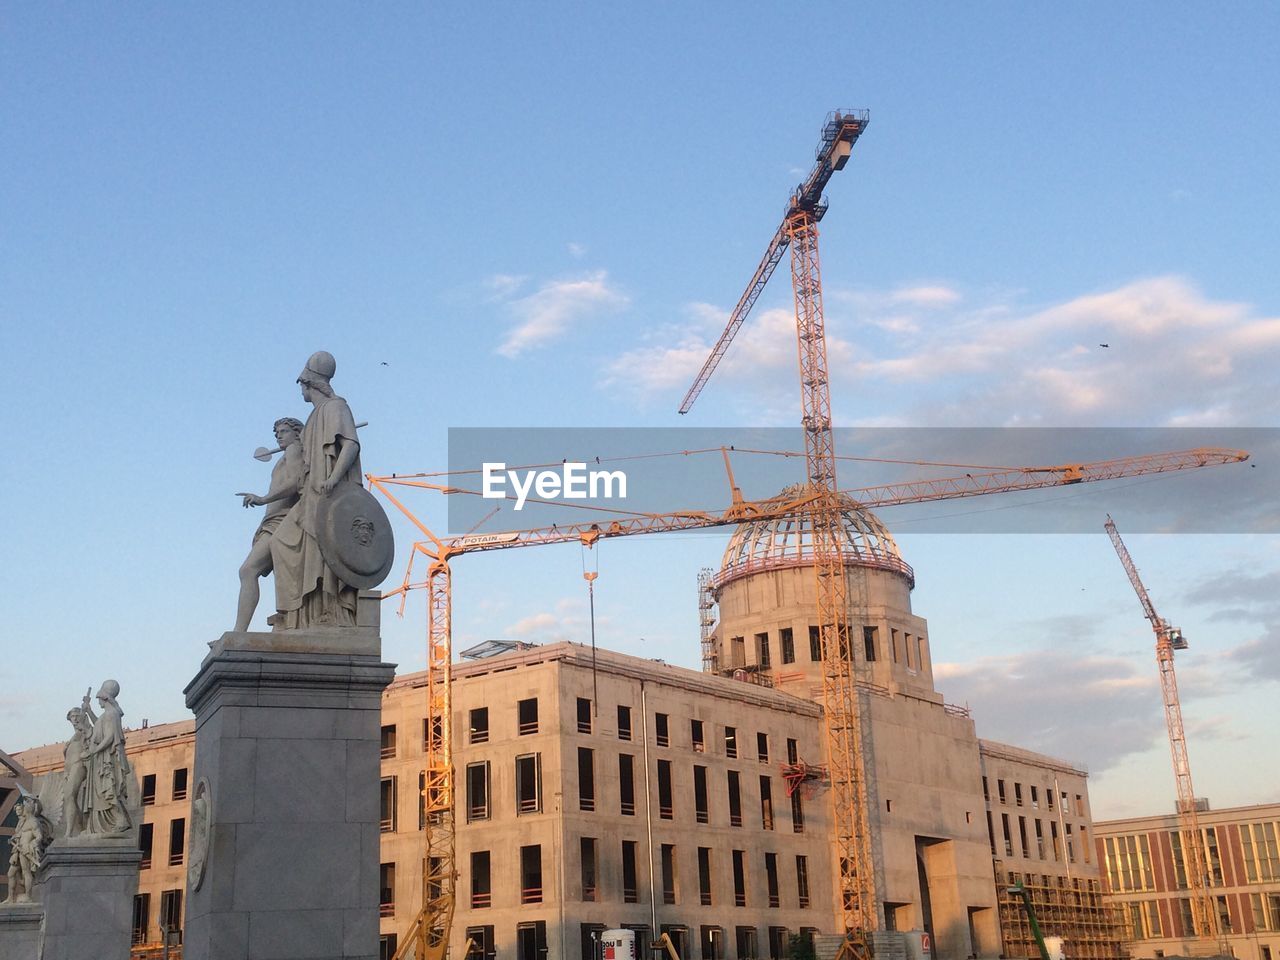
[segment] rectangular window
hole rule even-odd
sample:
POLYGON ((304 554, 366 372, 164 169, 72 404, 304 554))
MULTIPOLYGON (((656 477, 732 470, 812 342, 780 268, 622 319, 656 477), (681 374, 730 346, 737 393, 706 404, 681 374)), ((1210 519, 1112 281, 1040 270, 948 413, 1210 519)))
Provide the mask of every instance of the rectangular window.
POLYGON ((162 891, 161 896, 159 921, 162 934, 168 931, 182 930, 182 907, 183 889, 171 889, 162 891))
POLYGON ((810 895, 807 857, 802 855, 796 855, 796 870, 798 905, 802 910, 810 907, 810 895))
POLYGON ((150 823, 142 823, 139 827, 139 845, 142 854, 142 858, 139 869, 149 869, 152 864, 154 835, 154 825, 150 823))
POLYGON ((777 860, 777 853, 766 852, 764 856, 768 902, 770 908, 780 908, 780 901, 777 860))
POLYGON ((1021 854, 1024 859, 1029 857, 1027 825, 1026 817, 1018 816, 1018 823, 1021 854))
POLYGON ((379 877, 380 906, 379 913, 380 917, 394 917, 395 911, 395 881, 396 867, 395 863, 381 863, 379 877))
POLYGON ((1051 839, 1051 843, 1054 860, 1060 862, 1062 858, 1058 829, 1058 825, 1056 821, 1050 821, 1051 839))
POLYGON ((620 814, 626 816, 634 816, 636 812, 634 768, 634 756, 625 754, 619 754, 619 776, 620 814))
POLYGON ((516 787, 517 815, 531 814, 541 812, 541 772, 540 753, 517 756, 515 761, 516 769, 515 783, 516 787))
POLYGON ((919 634, 914 637, 914 644, 917 670, 924 670, 923 657, 924 652, 922 638, 919 634))
POLYGON ((630 741, 632 737, 631 708, 628 706, 619 705, 617 708, 617 717, 618 739, 625 741, 630 741))
POLYGON ((536 844, 520 847, 521 881, 521 904, 541 903, 543 899, 541 845, 536 844))
POLYGON ((578 748, 579 810, 590 812, 596 810, 595 799, 594 774, 594 751, 589 748, 578 748))
POLYGON ((598 871, 597 854, 597 838, 583 837, 580 840, 582 901, 587 902, 594 902, 598 899, 597 882, 598 871))
POLYGON ((745 850, 732 850, 732 866, 735 907, 746 907, 746 881, 745 850))
POLYGON ((891 636, 891 658, 893 663, 899 663, 901 659, 900 642, 899 630, 891 628, 890 632, 891 636))
POLYGON ((863 626, 864 655, 867 662, 873 662, 877 660, 878 633, 878 628, 874 626, 863 626))
POLYGON ((576 699, 577 721, 577 728, 579 733, 588 734, 592 733, 592 700, 580 697, 576 699))
POLYGON ((379 935, 379 960, 394 960, 397 951, 398 941, 398 936, 394 933, 379 935))
POLYGON ((696 822, 700 824, 709 824, 709 809, 707 775, 707 767, 695 765, 693 769, 694 778, 695 810, 696 822))
POLYGON ((736 953, 738 958, 756 958, 758 954, 757 943, 757 932, 755 927, 737 926, 735 930, 736 953))
POLYGON ((380 755, 382 759, 393 759, 396 755, 396 748, 397 734, 395 725, 385 725, 381 727, 380 736, 380 755))
POLYGON ((990 801, 990 796, 988 778, 985 774, 982 778, 982 785, 984 800, 988 802, 990 801))
POLYGON ((817 625, 810 625, 808 629, 809 631, 809 654, 811 662, 819 663, 823 661, 821 631, 817 625))
POLYGON ((792 628, 786 627, 779 630, 781 658, 783 664, 790 664, 795 662, 795 648, 792 628))
POLYGON ((466 765, 466 822, 489 820, 492 814, 490 800, 491 786, 490 764, 487 760, 466 765))
POLYGON ((673 807, 672 764, 670 760, 657 760, 657 772, 659 807, 660 819, 670 820, 674 818, 673 807))
POLYGON ((1042 821, 1037 817, 1034 822, 1037 857, 1043 861, 1045 858, 1045 846, 1042 821))
POLYGON ((168 860, 169 866, 178 866, 183 864, 185 843, 185 818, 176 818, 171 821, 170 833, 169 854, 168 860))
MULTIPOLYGON (((494 926, 489 925, 466 927, 465 934, 466 938, 474 942, 477 947, 466 960, 494 960, 496 953, 494 926)), ((394 950, 388 956, 387 960, 391 960, 394 950)))
POLYGON ((746 666, 745 640, 744 637, 738 636, 731 639, 731 666, 736 667, 746 666))
POLYGON ((988 809, 986 815, 991 853, 993 858, 998 855, 994 832, 992 814, 988 809))
POLYGON ((793 833, 803 833, 805 824, 802 793, 797 789, 790 794, 790 800, 793 833))
POLYGON ((690 728, 692 748, 695 752, 705 752, 704 724, 702 720, 696 719, 690 720, 690 728))
POLYGON ((735 727, 729 726, 724 727, 724 734, 725 754, 727 758, 737 758, 738 754, 737 749, 737 732, 735 727))
POLYGON ((795 764, 799 762, 798 747, 798 740, 791 738, 787 738, 786 743, 786 748, 787 762, 790 764, 795 764))
POLYGON ((188 769, 184 767, 173 771, 172 782, 172 800, 177 801, 186 799, 188 795, 188 769))
POLYGON ((518 923, 516 931, 516 960, 547 960, 547 947, 546 920, 518 923))
POLYGON ((757 735, 757 755, 760 763, 769 763, 769 742, 767 733, 759 732, 757 735))
POLYGON ((622 869, 623 903, 638 903, 637 856, 637 842, 633 840, 622 840, 622 869))
POLYGON ((724 932, 720 926, 702 925, 700 929, 700 960, 724 960, 725 955, 723 942, 724 932))
POLYGON ((711 871, 711 862, 712 850, 708 847, 699 847, 697 850, 700 906, 713 906, 711 871))
POLYGON ((770 926, 768 930, 769 942, 769 960, 782 960, 789 956, 788 949, 788 932, 786 927, 778 926, 770 926))
POLYGON ((518 700, 518 735, 523 736, 536 734, 538 730, 538 702, 537 698, 518 700))
POLYGON ((774 813, 771 786, 771 778, 765 774, 759 777, 761 805, 762 830, 774 830, 774 813))
POLYGON ((1001 779, 997 779, 998 793, 998 799, 1001 804, 1007 804, 1005 780, 1001 779))
POLYGON ((1075 862, 1075 849, 1073 828, 1073 824, 1067 823, 1065 826, 1065 835, 1068 861, 1075 862))
POLYGON ((380 785, 380 832, 394 832, 396 828, 396 777, 381 778, 380 785))
POLYGON ((1001 814, 1002 823, 1004 838, 1004 845, 1005 855, 1011 857, 1014 855, 1010 825, 1009 814, 1001 814))
POLYGON ((473 851, 470 856, 470 904, 472 909, 484 909, 492 906, 491 872, 491 858, 490 851, 473 851))
POLYGON ((472 708, 469 713, 469 743, 474 744, 486 743, 489 739, 489 719, 487 707, 472 708))
POLYGON ((1016 781, 1014 784, 1015 806, 1023 806, 1023 797, 1022 784, 1016 781))
POLYGON ((662 747, 666 747, 670 745, 669 728, 669 716, 664 713, 655 713, 655 741, 657 746, 662 747))
POLYGON ((147 942, 150 911, 150 893, 141 893, 134 896, 131 932, 131 944, 135 945, 147 942))
POLYGON ((1031 805, 1033 809, 1039 809, 1039 791, 1037 786, 1031 784, 1030 789, 1030 795, 1031 805))
POLYGON ((905 660, 905 665, 909 671, 914 669, 912 658, 912 635, 908 633, 903 633, 903 641, 905 660))
POLYGON ((729 817, 731 827, 742 827, 742 811, 739 772, 730 770, 727 774, 729 817))
POLYGON ((661 844, 660 851, 660 867, 663 903, 669 905, 676 904, 676 878, 675 847, 671 844, 661 844))
POLYGON ((1045 788, 1045 795, 1048 809, 1051 810, 1055 809, 1054 793, 1053 789, 1045 788))
POLYGON ((757 663, 762 668, 769 668, 771 665, 771 656, 769 636, 767 632, 755 634, 755 639, 757 655, 757 663))
POLYGON ((143 777, 142 782, 141 801, 142 805, 153 805, 155 802, 156 784, 156 774, 148 774, 143 777))

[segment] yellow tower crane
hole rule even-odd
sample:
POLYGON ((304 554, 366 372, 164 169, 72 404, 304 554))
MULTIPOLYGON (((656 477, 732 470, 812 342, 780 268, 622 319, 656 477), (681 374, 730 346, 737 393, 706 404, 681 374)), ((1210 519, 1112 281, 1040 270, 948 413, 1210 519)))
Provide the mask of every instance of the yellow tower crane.
POLYGON ((801 387, 802 426, 804 431, 808 487, 814 495, 808 506, 822 655, 824 720, 833 810, 836 880, 845 939, 836 960, 869 952, 871 934, 880 927, 876 873, 869 828, 865 760, 865 718, 855 681, 858 668, 851 653, 848 617, 850 605, 844 560, 841 554, 841 503, 837 483, 817 227, 828 207, 822 192, 833 173, 845 167, 853 146, 870 121, 867 110, 834 111, 825 120, 813 170, 790 196, 782 221, 720 337, 682 402, 680 413, 687 413, 727 350, 786 249, 790 247, 801 387))
POLYGON ((1155 649, 1167 729, 1171 749, 1177 792, 1177 809, 1187 884, 1190 892, 1195 937, 1207 941, 1218 942, 1221 954, 1227 952, 1220 941, 1221 932, 1216 909, 1208 888, 1207 863, 1199 822, 1174 664, 1175 651, 1187 648, 1188 644, 1180 630, 1158 615, 1112 518, 1108 515, 1105 528, 1156 637, 1155 649))

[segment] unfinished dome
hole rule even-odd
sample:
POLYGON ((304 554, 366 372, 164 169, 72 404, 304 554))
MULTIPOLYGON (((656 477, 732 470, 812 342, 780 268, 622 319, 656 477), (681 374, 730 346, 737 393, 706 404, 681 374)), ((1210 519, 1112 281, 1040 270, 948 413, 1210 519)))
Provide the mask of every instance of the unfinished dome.
MULTIPOLYGON (((809 514, 801 514, 781 518, 746 522, 737 527, 726 548, 715 584, 720 586, 744 576, 765 571, 810 565, 813 561, 813 534, 809 514)), ((846 564, 896 573, 906 581, 909 589, 914 587, 914 571, 902 558, 895 542, 887 529, 875 515, 859 506, 852 498, 842 494, 842 528, 841 551, 846 564)), ((804 486, 798 484, 784 488, 783 495, 801 495, 804 486)))

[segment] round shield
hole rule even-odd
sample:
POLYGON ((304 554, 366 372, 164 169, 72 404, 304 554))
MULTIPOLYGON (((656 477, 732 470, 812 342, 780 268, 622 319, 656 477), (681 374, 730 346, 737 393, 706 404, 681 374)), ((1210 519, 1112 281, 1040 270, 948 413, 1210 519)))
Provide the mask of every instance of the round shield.
POLYGON ((356 483, 341 483, 330 496, 320 498, 317 514, 317 538, 323 558, 342 582, 359 589, 370 589, 380 584, 389 572, 394 558, 393 532, 383 508, 373 495, 356 483))

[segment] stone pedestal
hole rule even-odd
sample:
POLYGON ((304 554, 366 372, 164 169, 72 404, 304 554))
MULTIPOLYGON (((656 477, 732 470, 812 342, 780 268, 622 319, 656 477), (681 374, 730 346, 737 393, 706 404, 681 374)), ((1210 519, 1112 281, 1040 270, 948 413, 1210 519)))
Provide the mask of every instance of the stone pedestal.
POLYGON ((133 902, 138 886, 141 855, 135 835, 117 839, 81 838, 56 840, 45 852, 43 879, 39 889, 45 913, 42 960, 128 960, 130 952, 133 902))
POLYGON ((42 922, 44 914, 43 906, 39 903, 26 903, 22 904, 0 904, 0 960, 38 960, 42 922))
POLYGON ((326 630, 223 634, 185 691, 187 705, 196 713, 195 785, 206 791, 208 832, 201 829, 193 809, 184 945, 185 960, 377 960, 379 921, 381 693, 393 677, 394 666, 381 661, 375 598, 361 598, 361 626, 326 630))

